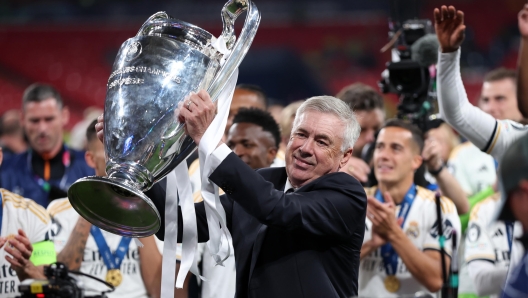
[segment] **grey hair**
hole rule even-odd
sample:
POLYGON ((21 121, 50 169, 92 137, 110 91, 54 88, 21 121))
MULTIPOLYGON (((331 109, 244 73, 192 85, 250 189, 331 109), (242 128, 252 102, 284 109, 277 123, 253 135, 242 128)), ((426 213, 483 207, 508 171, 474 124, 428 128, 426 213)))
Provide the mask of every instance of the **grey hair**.
POLYGON ((345 129, 343 133, 343 142, 341 147, 341 151, 344 152, 349 149, 354 147, 354 145, 360 134, 361 129, 354 113, 349 107, 348 105, 338 98, 330 96, 318 96, 307 99, 298 109, 293 124, 294 128, 298 126, 300 120, 300 116, 305 112, 309 110, 332 114, 338 117, 345 125, 345 129))

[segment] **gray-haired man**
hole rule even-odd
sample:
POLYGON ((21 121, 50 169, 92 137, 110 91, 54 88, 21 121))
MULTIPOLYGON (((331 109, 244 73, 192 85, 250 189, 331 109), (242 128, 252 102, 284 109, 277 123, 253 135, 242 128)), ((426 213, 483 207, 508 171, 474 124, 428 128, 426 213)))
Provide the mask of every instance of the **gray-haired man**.
MULTIPOLYGON (((221 197, 234 245, 237 277, 236 288, 236 297, 349 297, 358 295, 357 285, 360 251, 365 229, 366 195, 359 182, 351 176, 338 170, 349 160, 355 141, 359 134, 359 127, 354 115, 342 100, 332 97, 322 96, 308 99, 298 110, 286 152, 286 167, 265 169, 255 172, 221 142, 212 154, 217 164, 209 179, 223 189, 227 195, 221 197)), ((198 145, 204 133, 214 118, 215 107, 206 91, 201 91, 184 102, 179 117, 180 121, 185 122, 189 134, 198 145)), ((209 240, 204 203, 196 203, 196 208, 200 243, 209 240)), ((163 196, 151 197, 162 215, 164 206, 163 196)), ((162 228, 157 235, 161 236, 165 233, 162 228)))

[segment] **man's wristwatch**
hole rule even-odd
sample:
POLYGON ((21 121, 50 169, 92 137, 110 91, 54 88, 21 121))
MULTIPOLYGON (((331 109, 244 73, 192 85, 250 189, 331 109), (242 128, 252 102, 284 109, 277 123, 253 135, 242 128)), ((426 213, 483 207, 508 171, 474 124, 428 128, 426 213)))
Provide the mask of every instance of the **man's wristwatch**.
POLYGON ((440 174, 440 173, 444 168, 445 167, 445 163, 442 163, 442 164, 438 169, 434 170, 428 170, 431 175, 436 176, 440 174))

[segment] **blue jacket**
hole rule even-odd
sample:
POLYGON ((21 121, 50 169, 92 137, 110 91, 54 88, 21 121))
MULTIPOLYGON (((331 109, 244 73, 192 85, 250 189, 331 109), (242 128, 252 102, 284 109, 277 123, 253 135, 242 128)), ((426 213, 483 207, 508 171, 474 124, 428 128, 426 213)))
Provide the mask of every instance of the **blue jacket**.
POLYGON ((10 158, 9 162, 3 165, 0 172, 0 183, 1 187, 25 197, 33 200, 41 206, 46 207, 50 203, 49 193, 51 185, 66 193, 68 189, 78 178, 95 175, 94 169, 90 168, 87 164, 84 157, 84 152, 78 151, 67 148, 70 156, 69 166, 67 164, 64 176, 60 179, 54 179, 47 181, 48 185, 33 172, 31 164, 31 150, 22 153, 10 158))

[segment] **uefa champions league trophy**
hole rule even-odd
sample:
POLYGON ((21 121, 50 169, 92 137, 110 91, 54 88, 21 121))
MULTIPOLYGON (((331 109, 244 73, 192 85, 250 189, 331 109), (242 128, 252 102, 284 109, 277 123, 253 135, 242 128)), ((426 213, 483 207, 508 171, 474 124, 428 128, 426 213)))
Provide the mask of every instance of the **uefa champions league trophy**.
POLYGON ((176 108, 191 92, 206 89, 214 102, 233 73, 237 69, 250 47, 260 22, 260 14, 254 3, 248 0, 229 0, 222 9, 223 27, 221 37, 217 39, 210 33, 200 28, 173 18, 163 12, 156 13, 145 22, 136 36, 123 43, 118 53, 108 82, 104 114, 104 141, 107 177, 86 177, 78 180, 69 188, 68 197, 74 209, 83 217, 93 224, 112 233, 129 237, 144 237, 157 233, 161 223, 160 215, 153 203, 143 192, 170 173, 180 162, 184 162, 196 147, 191 138, 185 134, 184 125, 178 122, 174 115, 176 108), (237 17, 247 10, 245 22, 237 42, 234 32, 234 23, 237 17))

